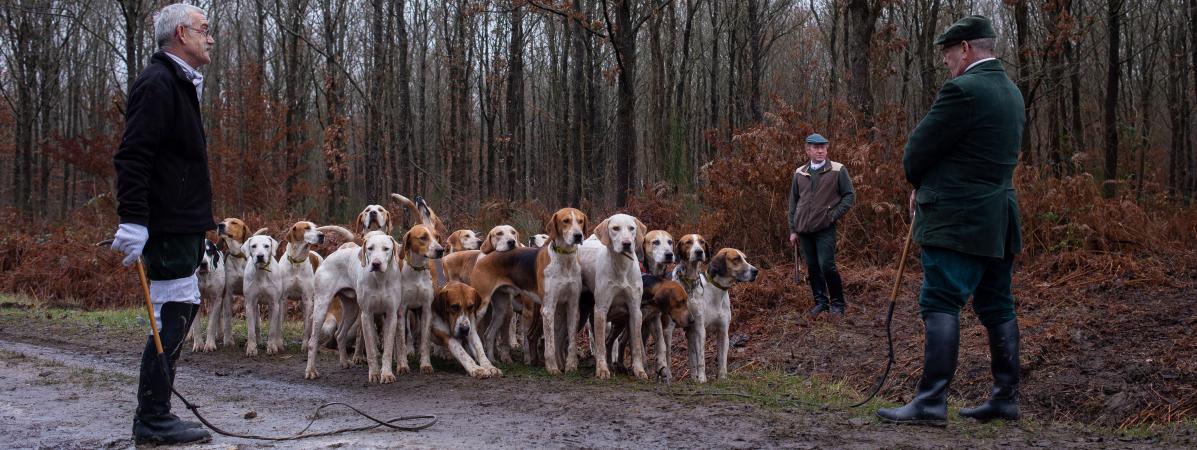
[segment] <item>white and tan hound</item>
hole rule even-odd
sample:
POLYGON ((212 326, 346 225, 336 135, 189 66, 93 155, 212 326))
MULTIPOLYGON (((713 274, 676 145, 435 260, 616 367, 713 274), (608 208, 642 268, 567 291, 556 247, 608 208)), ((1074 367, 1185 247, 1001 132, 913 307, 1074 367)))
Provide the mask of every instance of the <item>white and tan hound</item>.
POLYGON ((759 270, 749 263, 742 252, 733 248, 723 248, 712 257, 707 271, 700 276, 701 292, 697 298, 701 311, 701 322, 692 327, 696 334, 689 344, 690 358, 694 377, 697 382, 705 382, 705 333, 715 332, 716 359, 718 366, 717 378, 722 379, 727 378, 727 355, 729 348, 729 328, 732 318, 729 291, 733 282, 747 282, 754 281, 759 270))
MULTIPOLYGON (((705 283, 701 272, 711 256, 708 244, 700 234, 685 234, 678 240, 676 252, 678 263, 670 274, 670 278, 679 283, 685 288, 689 301, 692 320, 700 324, 704 323, 704 307, 705 283)), ((705 333, 705 326, 686 328, 687 354, 690 367, 691 378, 698 382, 706 382, 703 363, 704 353, 700 350, 704 347, 705 333)), ((671 337, 675 328, 666 324, 665 333, 671 337)))
MULTIPOLYGON (((209 311, 210 322, 209 329, 216 330, 215 326, 220 320, 220 312, 219 305, 223 300, 225 286, 224 255, 211 241, 204 239, 205 248, 200 264, 196 271, 202 303, 209 311)), ((200 325, 202 313, 193 320, 189 334, 189 338, 193 340, 193 351, 211 351, 215 349, 215 337, 212 336, 205 342, 203 331, 200 325)))
MULTIPOLYGON (((638 219, 626 214, 616 214, 601 222, 594 230, 595 239, 589 239, 578 249, 578 259, 581 264, 583 287, 594 295, 594 303, 592 322, 592 331, 595 343, 606 343, 608 313, 613 306, 623 306, 628 312, 627 324, 629 332, 628 338, 632 348, 632 373, 639 379, 648 379, 644 366, 644 353, 642 335, 642 313, 640 307, 643 291, 643 285, 636 250, 642 246, 647 229, 638 219)), ((595 375, 601 379, 608 379, 611 375, 605 345, 593 345, 595 360, 595 375)))
POLYGON ((543 234, 536 234, 530 237, 527 244, 529 247, 540 248, 544 246, 549 240, 549 235, 541 233, 543 234))
POLYGON ((437 293, 432 303, 432 336, 435 342, 446 348, 472 378, 486 378, 503 375, 501 370, 493 366, 487 358, 478 333, 477 310, 482 301, 477 291, 468 285, 457 281, 451 281, 437 293))
MULTIPOLYGON (((279 243, 274 238, 264 233, 266 229, 261 229, 242 244, 241 251, 248 260, 243 272, 245 314, 247 329, 247 338, 245 352, 247 356, 257 356, 258 330, 261 323, 259 316, 259 303, 265 303, 270 305, 271 320, 268 335, 279 334, 281 344, 281 317, 282 312, 281 297, 281 284, 277 273, 278 265, 274 255, 279 243), (280 318, 277 325, 273 319, 276 315, 280 318)), ((271 352, 268 344, 268 354, 277 353, 277 347, 271 352)))
MULTIPOLYGON (((479 293, 484 301, 478 315, 483 316, 490 309, 494 310, 485 332, 484 343, 489 357, 498 352, 501 361, 510 362, 509 342, 496 342, 498 337, 511 322, 506 318, 512 313, 512 301, 518 296, 541 306, 542 328, 545 339, 545 366, 549 373, 559 374, 562 367, 554 330, 557 324, 559 307, 564 309, 569 343, 562 343, 567 349, 569 355, 564 363, 566 370, 577 370, 576 336, 578 316, 578 297, 581 290, 580 268, 577 252, 578 246, 582 243, 587 222, 585 214, 575 208, 563 208, 551 215, 546 222, 545 229, 550 238, 549 244, 538 249, 524 247, 505 252, 495 252, 477 262, 471 274, 471 284, 479 293)), ((533 321, 524 321, 524 336, 530 336, 528 328, 533 321)))
POLYGON ((355 230, 358 235, 372 231, 382 231, 389 235, 391 234, 393 226, 391 214, 385 207, 376 204, 372 204, 365 207, 355 220, 355 230))
POLYGON ((447 240, 448 245, 447 250, 450 255, 457 252, 468 250, 479 250, 483 240, 472 230, 462 229, 457 230, 450 234, 447 240))
MULTIPOLYGON (((380 231, 367 233, 364 245, 348 244, 329 255, 317 269, 315 275, 315 304, 312 317, 323 320, 335 295, 341 298, 344 322, 337 330, 337 348, 341 366, 346 368, 351 366, 346 350, 350 331, 359 321, 369 367, 368 382, 390 383, 396 381, 392 368, 395 355, 396 330, 402 314, 400 302, 402 297, 399 262, 399 245, 392 237, 380 231), (383 350, 380 359, 378 353, 380 337, 373 320, 376 314, 384 314, 381 342, 383 350)), ((314 379, 320 376, 315 366, 318 346, 322 332, 313 324, 313 333, 309 340, 305 378, 314 379)))
POLYGON ((673 237, 667 232, 663 230, 654 230, 646 233, 640 256, 644 263, 646 272, 661 277, 667 277, 666 265, 675 262, 674 243, 673 237))
POLYGON ((519 247, 519 233, 515 228, 509 225, 499 225, 494 227, 489 231, 485 240, 483 240, 479 250, 470 250, 455 252, 444 257, 442 261, 447 279, 451 281, 458 281, 469 284, 469 277, 477 261, 487 254, 497 251, 508 251, 519 247))
POLYGON ((232 331, 232 308, 234 295, 244 295, 243 283, 244 271, 246 264, 246 257, 241 251, 241 246, 251 235, 248 226, 239 218, 226 218, 217 225, 218 242, 223 244, 225 249, 224 261, 224 288, 220 301, 213 303, 209 311, 209 322, 207 328, 207 334, 203 350, 214 350, 216 346, 216 339, 218 335, 223 336, 222 345, 227 346, 235 345, 235 341, 232 331))
MULTIPOLYGON (((655 372, 660 380, 667 382, 672 379, 669 361, 672 334, 664 332, 667 328, 671 330, 678 325, 688 330, 692 322, 688 296, 680 283, 669 279, 650 274, 643 274, 642 279, 644 288, 641 306, 645 342, 655 339, 655 372)), ((612 351, 610 361, 613 365, 622 364, 622 356, 628 345, 628 338, 626 334, 627 314, 626 308, 613 307, 609 315, 612 325, 611 333, 607 340, 607 347, 612 351)))
POLYGON ((314 273, 323 259, 317 252, 310 250, 311 246, 323 244, 326 230, 339 233, 345 242, 353 241, 353 234, 348 230, 339 226, 328 226, 320 227, 309 221, 298 221, 290 227, 284 237, 286 245, 285 251, 278 265, 277 274, 281 287, 281 293, 277 307, 272 310, 266 349, 268 355, 283 351, 282 322, 286 299, 300 300, 302 306, 304 329, 302 345, 305 351, 309 340, 313 323, 311 319, 314 291, 314 273))
MULTIPOLYGON (((433 371, 430 359, 430 339, 434 291, 432 278, 428 263, 444 256, 444 248, 438 241, 436 233, 422 225, 415 225, 405 235, 400 255, 401 310, 406 313, 416 311, 419 318, 419 362, 421 372, 428 374, 433 371)), ((396 332, 398 341, 396 374, 409 373, 407 334, 408 320, 400 320, 396 332)), ((412 335, 417 336, 414 329, 412 335)))

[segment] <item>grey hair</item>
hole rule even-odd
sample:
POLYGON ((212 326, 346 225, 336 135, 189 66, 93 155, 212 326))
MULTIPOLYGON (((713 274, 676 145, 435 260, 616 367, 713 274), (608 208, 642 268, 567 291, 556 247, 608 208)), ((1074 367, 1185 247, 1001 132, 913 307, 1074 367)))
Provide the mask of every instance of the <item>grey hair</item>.
POLYGON ((179 26, 192 26, 191 12, 198 13, 206 16, 206 12, 202 9, 193 5, 181 3, 176 3, 163 7, 154 17, 154 34, 157 45, 160 49, 164 49, 171 43, 174 38, 175 32, 179 26))
POLYGON ((996 38, 979 38, 968 41, 971 47, 987 52, 991 53, 995 50, 996 46, 996 38))

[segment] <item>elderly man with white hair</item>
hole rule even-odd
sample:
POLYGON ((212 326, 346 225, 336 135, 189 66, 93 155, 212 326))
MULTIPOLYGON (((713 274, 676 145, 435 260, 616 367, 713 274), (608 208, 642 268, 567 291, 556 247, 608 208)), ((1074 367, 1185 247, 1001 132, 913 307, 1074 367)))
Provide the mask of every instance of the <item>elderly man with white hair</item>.
POLYGON ((207 151, 200 109, 203 76, 197 70, 210 62, 209 51, 214 42, 204 10, 191 5, 172 3, 155 14, 154 33, 159 50, 129 89, 123 139, 114 157, 120 224, 111 247, 126 254, 125 266, 143 258, 167 366, 160 362, 152 337, 148 337, 143 352, 132 433, 137 444, 176 444, 202 442, 212 438, 197 422, 182 421, 171 412, 171 387, 182 344, 200 305, 197 271, 204 249, 205 232, 215 228, 207 151))

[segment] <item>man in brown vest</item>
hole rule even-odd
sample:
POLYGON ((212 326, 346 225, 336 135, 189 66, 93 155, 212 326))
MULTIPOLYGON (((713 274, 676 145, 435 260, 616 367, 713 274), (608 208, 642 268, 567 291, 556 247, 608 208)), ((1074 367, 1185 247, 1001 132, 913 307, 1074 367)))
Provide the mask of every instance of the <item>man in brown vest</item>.
POLYGON ((788 212, 791 245, 800 242, 809 275, 809 280, 815 303, 811 315, 817 315, 829 310, 833 315, 841 316, 846 308, 842 287, 842 282, 835 265, 836 235, 835 223, 854 205, 855 195, 851 180, 846 167, 827 158, 829 141, 818 133, 807 136, 805 148, 810 161, 795 170, 791 186, 788 212), (828 306, 828 291, 830 291, 830 309, 828 306))

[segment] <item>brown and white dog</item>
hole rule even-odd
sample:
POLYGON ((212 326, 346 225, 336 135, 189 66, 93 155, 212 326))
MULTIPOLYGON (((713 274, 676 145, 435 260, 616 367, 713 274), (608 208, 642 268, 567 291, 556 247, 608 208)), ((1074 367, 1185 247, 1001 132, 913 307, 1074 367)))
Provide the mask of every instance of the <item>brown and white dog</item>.
POLYGON ((458 281, 469 284, 469 277, 477 261, 485 255, 497 251, 508 251, 519 247, 519 233, 515 228, 509 225, 499 225, 492 228, 478 250, 469 250, 454 252, 444 257, 442 261, 447 279, 451 281, 458 281))
POLYGON ((478 325, 477 310, 482 301, 477 291, 468 285, 457 281, 451 281, 437 293, 432 303, 432 318, 431 325, 433 340, 447 349, 472 378, 485 378, 502 375, 501 370, 493 366, 487 358, 478 333, 478 325), (466 351, 468 347, 473 355, 466 351))
MULTIPOLYGON (((202 304, 209 310, 210 329, 214 330, 220 319, 219 303, 223 301, 223 295, 225 287, 224 256, 213 242, 204 239, 205 248, 199 267, 196 271, 202 304)), ((189 338, 193 340, 193 351, 211 351, 215 349, 215 337, 211 336, 206 342, 200 325, 202 313, 193 320, 189 334, 189 338)))
POLYGON ((236 345, 232 332, 232 315, 233 295, 244 295, 243 285, 244 269, 246 265, 246 257, 241 251, 242 244, 252 235, 245 222, 237 218, 226 218, 217 225, 217 233, 218 241, 224 245, 225 251, 223 268, 225 285, 220 300, 213 303, 209 311, 209 320, 205 342, 201 350, 206 351, 214 350, 216 346, 216 339, 218 335, 223 336, 222 345, 227 346, 236 345))
MULTIPOLYGON (((444 254, 444 248, 438 241, 435 231, 421 225, 415 225, 405 235, 399 256, 400 270, 401 312, 405 313, 413 311, 417 312, 419 319, 419 362, 421 372, 428 374, 433 371, 430 359, 430 339, 434 291, 432 278, 428 264, 433 260, 441 258, 444 254)), ((407 334, 408 320, 400 320, 396 332, 398 341, 396 374, 409 373, 407 334)), ((411 335, 416 336, 415 329, 411 335)))
POLYGON ((536 234, 530 237, 527 244, 529 247, 540 248, 547 244, 549 241, 549 235, 541 233, 543 234, 536 234))
MULTIPOLYGON (((671 348, 670 342, 672 335, 665 332, 666 328, 671 330, 678 325, 687 330, 691 327, 692 321, 688 295, 680 283, 669 279, 650 274, 643 274, 642 279, 644 288, 641 306, 646 342, 655 338, 655 371, 659 379, 667 382, 672 379, 669 357, 671 348)), ((622 355, 628 345, 626 332, 627 310, 622 307, 613 307, 609 316, 612 326, 611 333, 607 340, 607 348, 612 349, 611 365, 622 364, 622 355)))
POLYGON ((291 226, 283 238, 286 245, 284 255, 279 261, 276 275, 280 284, 281 295, 278 300, 278 306, 272 312, 270 320, 270 334, 267 341, 266 352, 269 355, 282 351, 283 345, 281 329, 282 316, 285 309, 285 300, 290 299, 300 300, 303 310, 304 335, 302 343, 305 351, 311 334, 312 324, 311 315, 313 306, 314 286, 314 273, 323 259, 317 252, 310 250, 311 246, 323 244, 326 231, 337 232, 345 242, 353 241, 353 234, 348 230, 339 226, 328 226, 320 227, 309 221, 299 221, 291 226))
MULTIPOLYGON (((545 343, 545 366, 551 374, 562 373, 554 328, 557 324, 559 308, 564 308, 569 342, 560 344, 567 346, 569 354, 564 364, 567 370, 576 370, 577 358, 575 341, 578 316, 578 299, 581 289, 581 268, 578 262, 577 248, 583 241, 587 220, 585 214, 575 208, 561 208, 546 220, 545 229, 550 238, 549 244, 538 249, 524 247, 504 252, 495 252, 477 262, 470 276, 471 285, 478 291, 483 301, 479 316, 485 315, 488 309, 494 309, 485 332, 484 345, 491 358, 497 351, 502 361, 510 361, 509 344, 506 339, 496 342, 499 335, 507 336, 503 329, 510 326, 509 315, 513 312, 512 303, 518 295, 541 306, 542 326, 545 343)), ((529 336, 529 330, 525 328, 523 335, 529 336)), ((531 321, 524 321, 527 328, 531 321)))
POLYGON ((754 281, 759 270, 749 263, 742 252, 733 248, 725 248, 718 251, 711 259, 707 271, 700 276, 698 292, 695 298, 701 311, 701 321, 692 326, 693 336, 688 335, 690 358, 694 379, 701 383, 706 381, 705 370, 705 334, 711 332, 715 333, 716 359, 718 366, 717 378, 722 379, 727 378, 727 357, 729 342, 728 332, 732 316, 728 291, 733 283, 754 281))
POLYGON ((389 235, 391 234, 393 226, 390 212, 381 205, 373 204, 366 206, 360 214, 356 218, 354 226, 358 235, 372 231, 382 231, 389 235))
MULTIPOLYGON (((350 332, 359 321, 369 368, 368 381, 373 382, 390 383, 396 381, 392 368, 395 356, 396 330, 402 315, 401 305, 399 245, 392 237, 379 230, 366 235, 364 245, 348 244, 329 255, 317 269, 315 275, 316 294, 312 317, 323 320, 335 295, 341 298, 344 322, 337 330, 337 349, 341 367, 351 367, 346 350, 350 332), (380 337, 373 320, 376 314, 384 315, 381 343, 383 350, 380 359, 378 353, 380 337)), ((308 344, 308 355, 305 378, 314 379, 320 376, 315 366, 321 332, 316 332, 319 328, 313 324, 313 331, 308 344)))
MULTIPOLYGON (((647 228, 635 217, 625 214, 616 214, 601 222, 594 230, 595 238, 589 239, 579 248, 578 255, 584 288, 594 294, 594 306, 592 320, 593 343, 606 343, 608 314, 612 307, 623 306, 628 311, 627 325, 629 332, 628 340, 632 348, 632 374, 640 379, 648 379, 644 366, 644 353, 642 335, 643 318, 640 306, 642 300, 643 284, 636 252, 642 246, 647 228)), ((595 375, 601 379, 608 379, 611 375, 606 345, 593 345, 595 360, 595 375)), ((546 328, 546 341, 550 337, 546 328)))
MULTIPOLYGON (((670 274, 670 278, 683 286, 688 296, 692 320, 697 323, 704 323, 704 307, 702 302, 705 292, 702 272, 711 255, 708 244, 700 234, 685 234, 677 243, 676 253, 679 262, 670 274)), ((686 332, 688 355, 692 379, 700 383, 706 381, 703 360, 705 355, 701 350, 706 330, 702 327, 690 327, 686 332)), ((664 330, 667 335, 672 336, 675 327, 667 325, 664 330)))
POLYGON ((675 262, 674 243, 673 237, 667 232, 663 230, 655 230, 647 232, 643 242, 641 258, 644 262, 645 268, 648 273, 661 277, 667 277, 666 265, 675 262))
POLYGON ((472 230, 462 229, 457 230, 450 234, 447 240, 448 247, 447 248, 448 254, 452 254, 458 252, 468 250, 478 250, 482 244, 483 240, 472 230))

